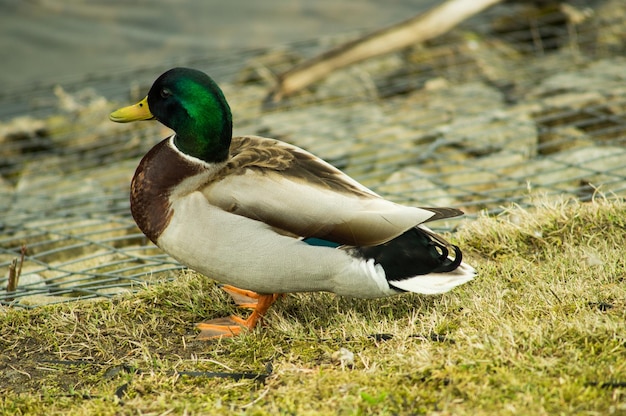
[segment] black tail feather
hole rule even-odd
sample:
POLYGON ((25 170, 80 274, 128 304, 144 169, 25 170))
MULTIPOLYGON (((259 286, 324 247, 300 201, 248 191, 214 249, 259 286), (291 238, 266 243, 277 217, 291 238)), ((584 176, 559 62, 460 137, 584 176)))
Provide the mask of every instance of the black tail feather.
POLYGON ((462 252, 458 246, 454 245, 450 245, 453 249, 455 253, 454 258, 451 260, 448 256, 437 269, 433 270, 433 272, 445 273, 446 272, 451 272, 458 268, 462 262, 463 257, 462 252))
POLYGON ((458 247, 449 243, 441 237, 423 228, 415 227, 390 241, 380 245, 359 247, 353 248, 364 258, 374 259, 375 263, 382 265, 389 281, 402 280, 414 276, 432 273, 441 273, 450 272, 458 268, 462 261, 462 252, 458 247), (454 257, 450 258, 450 250, 454 250, 454 257))

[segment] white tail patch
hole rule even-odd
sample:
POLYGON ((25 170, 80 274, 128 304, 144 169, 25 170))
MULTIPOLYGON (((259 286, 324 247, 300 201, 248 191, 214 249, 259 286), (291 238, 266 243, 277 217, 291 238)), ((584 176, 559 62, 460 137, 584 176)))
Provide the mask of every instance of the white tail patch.
POLYGON ((424 275, 420 275, 397 281, 389 281, 389 286, 403 290, 423 294, 439 294, 447 292, 451 290, 455 287, 474 279, 476 272, 474 268, 465 263, 461 263, 458 268, 451 272, 443 273, 433 273, 424 275))

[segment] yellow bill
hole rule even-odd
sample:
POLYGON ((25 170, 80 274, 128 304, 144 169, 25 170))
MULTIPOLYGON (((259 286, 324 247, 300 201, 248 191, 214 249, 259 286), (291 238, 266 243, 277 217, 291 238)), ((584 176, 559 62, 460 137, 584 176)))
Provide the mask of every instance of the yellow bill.
POLYGON ((116 122, 123 123, 142 120, 149 120, 154 118, 154 117, 149 108, 148 104, 147 97, 141 101, 136 104, 129 106, 121 108, 117 110, 110 114, 110 120, 116 122))

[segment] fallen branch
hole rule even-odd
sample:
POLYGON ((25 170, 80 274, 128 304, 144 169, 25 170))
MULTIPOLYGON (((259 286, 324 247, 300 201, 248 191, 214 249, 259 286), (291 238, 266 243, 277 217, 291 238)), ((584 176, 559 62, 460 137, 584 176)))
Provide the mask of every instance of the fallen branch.
POLYGON ((497 3, 502 0, 450 0, 422 14, 400 23, 377 31, 358 39, 339 46, 300 64, 278 76, 278 83, 266 99, 266 103, 275 103, 292 94, 323 78, 335 70, 369 58, 392 52, 443 34, 464 20, 497 3))

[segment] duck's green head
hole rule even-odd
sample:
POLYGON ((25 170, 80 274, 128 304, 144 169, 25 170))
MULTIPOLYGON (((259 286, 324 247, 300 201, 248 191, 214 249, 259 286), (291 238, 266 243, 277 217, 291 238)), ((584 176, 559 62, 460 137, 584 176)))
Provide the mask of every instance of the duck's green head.
POLYGON ((127 122, 141 120, 155 119, 177 132, 174 141, 177 148, 184 153, 198 158, 210 163, 223 161, 227 159, 232 133, 232 118, 229 106, 221 90, 209 76, 200 71, 187 68, 174 68, 161 75, 153 84, 146 98, 134 105, 122 108, 112 113, 110 119, 116 122, 127 122))

